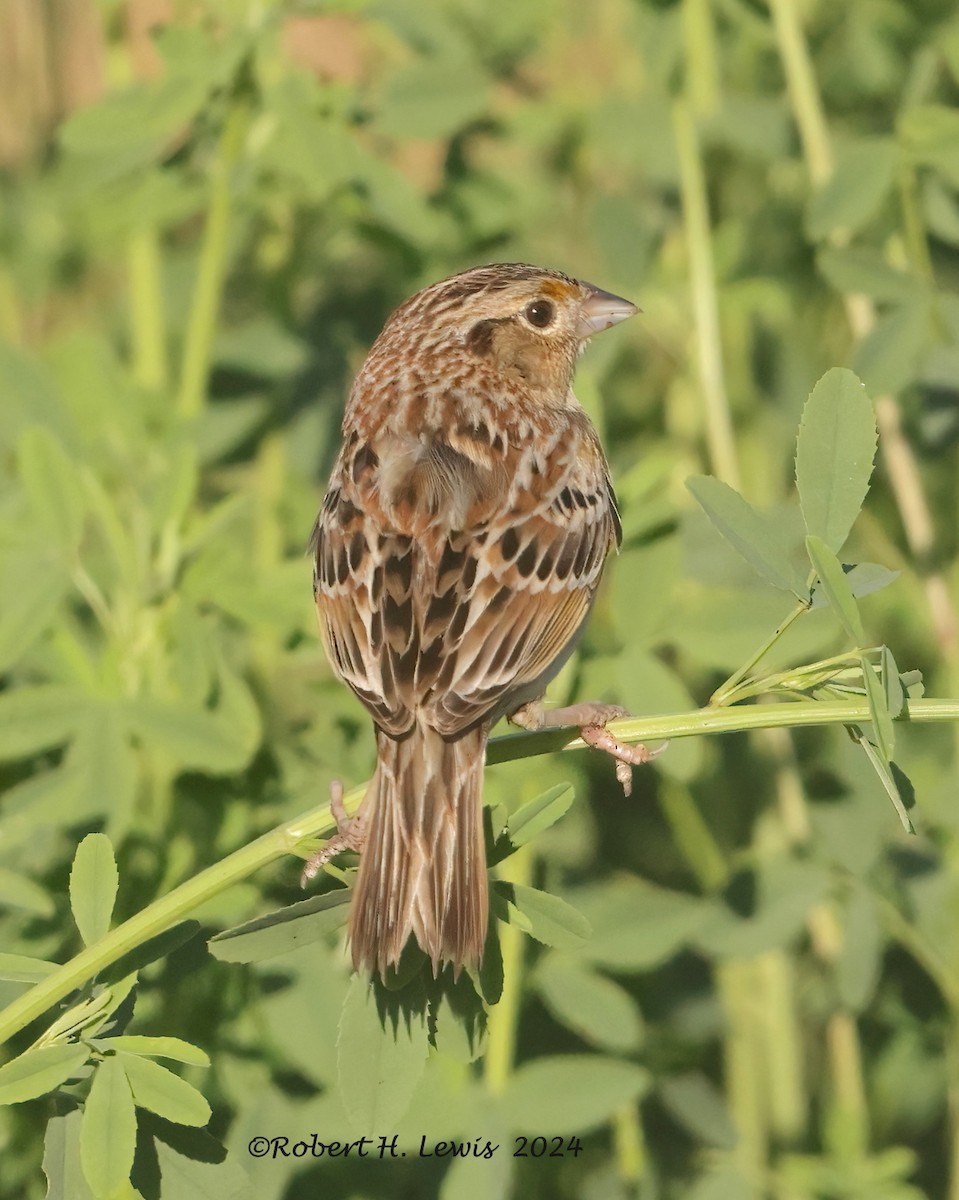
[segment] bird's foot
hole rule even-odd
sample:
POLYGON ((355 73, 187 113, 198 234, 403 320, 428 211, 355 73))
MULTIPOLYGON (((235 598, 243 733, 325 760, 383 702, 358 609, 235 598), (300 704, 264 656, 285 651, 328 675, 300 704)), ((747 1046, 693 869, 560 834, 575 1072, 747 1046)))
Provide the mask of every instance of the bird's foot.
POLYGON ((362 808, 352 818, 347 814, 343 801, 344 792, 342 782, 334 779, 330 785, 330 808, 337 825, 337 833, 307 860, 302 871, 300 881, 301 887, 305 887, 319 872, 326 863, 345 850, 361 851, 365 841, 366 829, 362 808))
POLYGON ((540 701, 534 701, 523 706, 509 717, 510 721, 528 730, 574 726, 578 727, 583 741, 593 747, 609 754, 616 759, 616 776, 626 796, 630 795, 632 787, 631 767, 649 762, 665 750, 668 742, 652 751, 643 744, 629 745, 618 740, 606 727, 607 722, 629 716, 627 710, 620 706, 595 702, 585 702, 559 709, 546 709, 540 701))

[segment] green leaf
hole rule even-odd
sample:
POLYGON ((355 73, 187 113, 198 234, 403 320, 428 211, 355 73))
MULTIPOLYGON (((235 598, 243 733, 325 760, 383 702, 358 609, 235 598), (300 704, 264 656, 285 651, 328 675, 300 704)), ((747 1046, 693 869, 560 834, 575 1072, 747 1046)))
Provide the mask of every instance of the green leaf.
POLYGON ((552 1136, 586 1131, 604 1124, 626 1105, 634 1102, 649 1089, 650 1073, 636 1065, 598 1055, 569 1055, 543 1058, 522 1064, 512 1076, 502 1097, 503 1113, 516 1133, 540 1136, 545 1128, 552 1136))
POLYGON ((895 734, 892 717, 888 709, 885 690, 879 676, 863 655, 860 662, 871 719, 879 752, 886 762, 890 762, 893 756, 895 734))
POLYGON ((575 908, 559 897, 527 886, 496 881, 493 885, 493 895, 506 905, 508 922, 516 925, 544 944, 561 948, 576 949, 590 936, 591 930, 589 923, 575 908))
POLYGON ((214 957, 225 962, 257 962, 291 951, 316 941, 343 926, 348 918, 348 904, 351 894, 349 889, 341 888, 294 904, 217 934, 208 941, 208 948, 214 957))
POLYGON ((167 1068, 137 1054, 119 1050, 117 1057, 126 1075, 135 1104, 171 1121, 188 1126, 205 1126, 211 1115, 210 1105, 199 1091, 167 1068))
POLYGON ((408 988, 401 993, 387 993, 357 973, 352 979, 342 1010, 337 1041, 338 1080, 343 1106, 352 1127, 363 1134, 387 1133, 408 1109, 424 1068, 429 1049, 425 995, 421 1004, 409 1004, 404 1001, 412 989, 408 988))
POLYGON ((860 381, 848 370, 836 368, 827 372, 815 386, 804 407, 797 443, 796 477, 807 534, 817 535, 835 553, 842 547, 861 508, 869 485, 877 443, 877 430, 872 405, 860 381))
POLYGON ((561 818, 569 810, 574 798, 574 790, 570 783, 562 783, 554 786, 519 808, 508 819, 500 837, 495 839, 497 844, 493 859, 494 863, 502 860, 519 848, 531 841, 561 818))
POLYGON ((806 538, 807 550, 812 564, 818 576, 819 583, 832 609, 849 637, 857 647, 865 643, 865 634, 855 599, 845 580, 845 576, 841 565, 836 557, 819 537, 811 534, 806 538))
POLYGON ((165 701, 149 697, 142 697, 131 701, 126 711, 130 727, 148 747, 163 752, 181 769, 202 771, 214 774, 233 774, 243 769, 248 763, 256 747, 258 730, 250 737, 250 727, 257 720, 246 708, 247 701, 252 705, 247 689, 236 679, 233 686, 246 694, 239 698, 246 718, 242 723, 235 723, 227 719, 221 711, 213 711, 184 702, 165 701))
POLYGON ((0 952, 0 979, 10 981, 35 983, 47 977, 59 969, 59 965, 45 960, 19 954, 0 952))
POLYGON ((444 1056, 463 1063, 474 1062, 485 1050, 487 1023, 486 1009, 469 976, 464 972, 454 983, 444 974, 430 989, 430 1043, 444 1056))
POLYGON ((58 393, 56 383, 48 369, 36 356, 0 338, 0 384, 3 390, 3 402, 0 406, 0 448, 12 450, 25 429, 40 423, 66 437, 73 432, 58 393))
POLYGON ((78 733, 70 750, 70 762, 82 773, 85 791, 84 804, 88 810, 103 812, 107 819, 107 830, 113 839, 119 841, 125 836, 134 817, 134 805, 139 768, 136 754, 125 723, 125 704, 108 703, 92 710, 85 726, 78 733))
POLYGON ((901 715, 905 702, 905 695, 898 667, 891 651, 888 646, 884 645, 880 648, 880 674, 885 695, 886 704, 890 717, 894 720, 901 715))
POLYGON ((84 719, 90 698, 79 689, 68 685, 43 684, 36 686, 21 686, 0 694, 0 759, 7 760, 27 756, 61 744, 73 735, 84 719))
POLYGON ((454 1158, 443 1174, 438 1193, 438 1200, 505 1200, 517 1194, 513 1186, 518 1160, 503 1152, 514 1145, 511 1137, 512 1131, 484 1114, 483 1123, 483 1143, 487 1139, 500 1149, 489 1160, 472 1156, 454 1158))
POLYGON ((959 114, 954 108, 943 105, 925 104, 905 106, 897 121, 898 132, 903 143, 915 163, 935 168, 955 187, 959 187, 959 114))
POLYGON ((724 902, 717 901, 712 904, 712 917, 704 920, 697 932, 696 945, 708 958, 723 959, 750 958, 769 950, 787 946, 803 932, 809 911, 827 895, 831 880, 829 872, 818 864, 783 856, 764 862, 754 876, 740 876, 731 883, 731 895, 737 898, 741 892, 755 893, 751 912, 746 915, 724 902))
POLYGON ((904 830, 910 834, 915 834, 915 829, 907 810, 912 806, 911 792, 907 799, 901 794, 900 779, 908 785, 908 779, 895 764, 884 760, 876 749, 866 737, 859 735, 856 739, 879 778, 896 811, 904 830))
POLYGON ((875 900, 863 886, 856 886, 843 912, 842 948, 835 969, 836 986, 843 1005, 854 1013, 861 1012, 871 999, 879 976, 884 945, 883 931, 875 900))
POLYGON ((97 1200, 108 1200, 128 1180, 133 1163, 136 1138, 136 1115, 129 1084, 122 1066, 116 1058, 106 1058, 97 1067, 85 1105, 80 1135, 80 1155, 84 1177, 97 1200))
POLYGON ((58 438, 46 428, 38 425, 26 429, 21 436, 18 448, 19 471, 26 492, 45 538, 52 544, 69 553, 76 550, 82 536, 86 512, 85 492, 74 459, 69 457, 58 438))
POLYGON ((878 395, 898 392, 920 378, 925 353, 932 342, 931 331, 935 325, 937 309, 931 308, 928 299, 921 299, 904 303, 880 316, 873 327, 857 346, 852 359, 852 366, 869 391, 878 395))
POLYGON ((708 476, 694 476, 686 481, 686 485, 718 531, 760 575, 776 588, 792 592, 800 600, 808 599, 808 592, 797 570, 782 550, 782 535, 773 522, 758 512, 737 492, 719 480, 708 476))
MULTIPOLYGON (((899 577, 900 572, 891 570, 878 564, 868 563, 858 563, 853 565, 843 564, 846 582, 853 596, 857 599, 871 594, 889 585, 899 577)), ((825 595, 814 591, 811 603, 813 609, 827 606, 829 602, 825 595)))
POLYGON ((73 1110, 62 1116, 52 1116, 46 1126, 42 1167, 47 1183, 46 1200, 92 1200, 92 1196, 83 1177, 80 1159, 80 1132, 82 1124, 82 1114, 80 1110, 73 1110))
POLYGON ((199 1047, 175 1037, 165 1036, 119 1035, 95 1040, 92 1044, 102 1051, 122 1051, 148 1057, 162 1057, 196 1066, 207 1067, 211 1064, 208 1056, 199 1047))
POLYGON ((882 255, 872 249, 823 247, 816 255, 818 268, 833 288, 841 294, 865 294, 880 302, 894 302, 915 298, 922 290, 922 285, 913 275, 900 271, 889 265, 882 255))
POLYGON ((86 1031, 88 1036, 94 1036, 102 1028, 106 1021, 120 1006, 129 995, 137 981, 136 975, 130 975, 106 987, 98 985, 97 993, 80 1001, 58 1017, 44 1034, 44 1041, 58 1040, 86 1031))
POLYGON ((677 1121, 698 1139, 719 1149, 730 1150, 736 1145, 738 1135, 722 1096, 708 1079, 700 1073, 691 1072, 668 1077, 659 1084, 657 1092, 665 1107, 677 1121))
POLYGON ((584 958, 615 971, 642 971, 661 963, 689 944, 709 913, 706 905, 696 897, 658 887, 632 877, 623 877, 603 884, 576 890, 571 895, 592 926, 593 935, 580 952, 584 958))
POLYGON ((807 212, 806 225, 811 239, 820 240, 836 232, 855 232, 871 219, 891 189, 896 161, 896 146, 890 139, 870 138, 851 143, 841 149, 835 168, 829 179, 813 196, 807 212))
POLYGON ((52 917, 56 911, 56 905, 49 891, 45 889, 32 879, 6 868, 0 868, 0 905, 21 909, 37 916, 52 917))
POLYGON ((550 954, 539 963, 533 977, 533 981, 545 1004, 557 1021, 594 1046, 621 1054, 637 1049, 642 1039, 643 1025, 636 1003, 626 991, 611 980, 584 967, 576 960, 569 960, 557 954, 550 954))
POLYGON ((169 1192, 173 1200, 261 1200, 264 1194, 262 1186, 255 1187, 234 1153, 223 1158, 223 1149, 214 1138, 191 1129, 175 1139, 158 1136, 153 1139, 159 1176, 162 1181, 162 1198, 166 1200, 169 1192))
POLYGON ((53 551, 42 545, 6 554, 0 561, 0 592, 4 599, 0 608, 0 672, 6 672, 26 654, 52 623, 70 586, 65 567, 53 551))
POLYGON ((444 59, 424 58, 393 73, 386 83, 376 124, 385 133, 406 138, 439 138, 449 136, 485 111, 488 103, 488 79, 475 63, 465 57, 444 59))
POLYGON ((23 1102, 52 1092, 79 1070, 87 1060, 89 1052, 85 1046, 70 1044, 66 1045, 50 1045, 29 1049, 0 1068, 0 1105, 23 1102))
POLYGON ((89 946, 100 940, 108 932, 118 887, 118 874, 113 849, 108 837, 101 833, 91 833, 83 839, 77 849, 71 870, 69 887, 71 907, 76 923, 85 944, 89 946))

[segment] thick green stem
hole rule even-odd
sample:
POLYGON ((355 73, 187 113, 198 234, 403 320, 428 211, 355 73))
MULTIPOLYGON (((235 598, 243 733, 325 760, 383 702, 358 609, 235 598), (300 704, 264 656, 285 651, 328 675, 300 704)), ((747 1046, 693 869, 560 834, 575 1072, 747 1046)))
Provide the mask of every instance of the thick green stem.
POLYGON ((197 417, 204 408, 214 338, 227 259, 234 169, 239 159, 248 126, 249 114, 246 102, 238 98, 234 103, 227 117, 213 171, 207 220, 185 343, 177 407, 181 416, 188 420, 197 417))
POLYGON ((770 0, 770 8, 773 16, 779 48, 784 64, 788 91, 811 179, 815 186, 822 186, 833 172, 833 158, 828 129, 816 80, 800 20, 799 8, 795 0, 770 0))
MULTIPOLYGON (((654 742, 666 739, 707 734, 741 732, 758 729, 800 727, 819 725, 867 723, 871 718, 865 701, 803 701, 792 703, 740 706, 720 710, 707 708, 679 714, 625 719, 608 725, 616 738, 627 743, 654 742)), ((508 734, 490 741, 487 763, 503 762, 559 750, 579 750, 587 746, 573 729, 559 729, 520 734, 508 734)), ((959 720, 959 699, 917 699, 908 702, 906 719, 918 722, 953 722, 959 720)))
POLYGON ((673 108, 673 127, 679 159, 683 216, 690 269, 696 340, 705 411, 707 445, 711 469, 717 477, 734 487, 739 484, 739 473, 732 422, 725 385, 719 324, 719 309, 709 221, 706 187, 698 136, 694 120, 685 101, 677 100, 673 108))
POLYGON ((642 1124, 638 1105, 634 1103, 626 1106, 616 1114, 613 1125, 614 1149, 618 1175, 629 1195, 634 1195, 646 1171, 647 1158, 642 1124))
POLYGON ((163 301, 160 252, 156 230, 146 227, 131 235, 127 249, 130 307, 131 364, 134 377, 139 385, 151 391, 162 391, 168 384, 168 365, 166 347, 166 326, 163 301))
POLYGON ((659 805, 669 825, 673 838, 704 892, 708 893, 718 891, 728 881, 730 870, 722 851, 701 813, 689 788, 684 784, 664 776, 659 785, 659 805))
POLYGON ((724 1065, 728 1103, 737 1133, 737 1140, 733 1155, 744 1185, 743 1200, 760 1200, 762 1193, 759 1181, 765 1173, 767 1164, 768 1132, 762 1084, 764 1076, 763 1047, 759 1035, 761 998, 757 994, 756 963, 749 961, 720 962, 716 968, 716 978, 727 1026, 724 1042, 724 1065))
MULTIPOLYGON (((492 1094, 500 1094, 505 1090, 513 1066, 516 1039, 522 996, 523 957, 525 937, 519 927, 511 924, 503 924, 500 930, 500 942, 503 964, 503 989, 499 1003, 491 1009, 488 1020, 488 1036, 484 1067, 484 1076, 487 1087, 492 1094)), ((527 845, 504 861, 498 871, 500 878, 517 885, 530 885, 532 877, 532 848, 527 845)))
MULTIPOLYGON (((302 842, 329 834, 334 825, 327 802, 265 834, 157 900, 29 990, 0 1013, 0 1044, 127 952, 176 924, 213 896, 279 858, 303 849, 302 842)), ((871 717, 866 702, 809 702, 748 706, 720 711, 706 709, 669 716, 629 719, 609 724, 610 731, 622 742, 633 743, 704 734, 776 727, 867 723, 871 717)), ((490 742, 486 756, 489 764, 529 757, 562 749, 584 749, 587 745, 570 729, 503 736, 490 742)), ((959 699, 925 699, 908 701, 906 712, 909 721, 959 721, 959 699)), ((345 800, 347 811, 354 812, 365 791, 365 785, 350 791, 345 800)))

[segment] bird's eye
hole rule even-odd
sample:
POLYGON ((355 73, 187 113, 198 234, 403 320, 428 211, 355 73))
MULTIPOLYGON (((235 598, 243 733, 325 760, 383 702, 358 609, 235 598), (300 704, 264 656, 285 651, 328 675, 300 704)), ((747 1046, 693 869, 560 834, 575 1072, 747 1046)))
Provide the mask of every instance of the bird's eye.
POLYGON ((543 329, 547 328, 554 320, 555 312, 553 304, 547 300, 536 300, 528 305, 524 311, 527 321, 536 328, 543 329))

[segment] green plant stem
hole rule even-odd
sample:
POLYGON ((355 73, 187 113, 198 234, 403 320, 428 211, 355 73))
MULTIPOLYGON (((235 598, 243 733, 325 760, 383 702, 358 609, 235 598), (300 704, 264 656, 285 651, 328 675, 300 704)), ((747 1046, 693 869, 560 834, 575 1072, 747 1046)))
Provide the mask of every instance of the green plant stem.
POLYGON ((705 410, 707 443, 710 466, 716 476, 733 487, 739 486, 739 473, 732 422, 725 385, 719 325, 718 298, 710 232, 706 187, 697 130, 686 100, 679 99, 673 105, 673 126, 679 160, 683 218, 690 269, 697 350, 705 410))
POLYGON ((712 695, 709 702, 710 706, 721 706, 728 703, 731 695, 739 684, 759 661, 765 656, 776 642, 798 618, 809 610, 809 605, 800 601, 795 608, 739 669, 730 676, 712 695))
POLYGON ((665 776, 660 781, 658 791, 659 806, 669 826, 674 841, 693 872, 704 893, 714 893, 723 887, 729 879, 730 870, 722 851, 697 806, 690 788, 684 784, 665 776))
POLYGON ((684 0, 681 8, 685 64, 684 93, 694 112, 706 116, 712 115, 719 107, 721 91, 719 61, 713 7, 709 0, 684 0))
MULTIPOLYGON (((19 997, 0 1014, 0 1043, 131 950, 173 926, 208 900, 261 867, 292 852, 304 839, 332 829, 332 819, 327 802, 273 829, 192 878, 158 899, 110 932, 98 942, 82 951, 56 972, 19 997)), ((355 810, 364 792, 361 788, 352 790, 346 800, 348 808, 355 810)))
POLYGON ((638 1185, 646 1171, 646 1149, 638 1104, 628 1104, 616 1114, 613 1123, 614 1149, 618 1175, 627 1190, 628 1195, 636 1194, 638 1185))
POLYGON ((800 21, 799 8, 795 0, 769 0, 781 56, 784 64, 788 91, 811 179, 815 186, 820 186, 828 180, 833 170, 833 158, 828 129, 815 76, 800 21))
MULTIPOLYGON (((500 943, 503 965, 503 990, 499 1003, 491 1009, 488 1020, 488 1035, 484 1066, 484 1077, 487 1088, 494 1095, 502 1093, 505 1089, 512 1070, 522 994, 523 957, 525 937, 517 925, 505 924, 500 928, 500 943)), ((532 880, 532 846, 525 846, 505 860, 498 869, 499 877, 513 884, 528 886, 532 880)))
MULTIPOLYGON (((277 859, 304 849, 307 840, 328 835, 334 826, 328 803, 324 803, 264 834, 155 901, 19 997, 0 1013, 0 1044, 129 951, 176 924, 209 899, 277 859)), ((609 728, 620 741, 631 743, 762 728, 865 723, 871 718, 866 702, 811 701, 747 706, 719 711, 706 709, 666 716, 630 719, 611 723, 609 728)), ((563 749, 575 750, 588 748, 572 729, 506 735, 489 742, 487 764, 535 756, 563 749)), ((959 699, 908 700, 904 713, 910 722, 959 721, 959 699)), ((347 813, 355 812, 365 791, 365 784, 350 791, 345 798, 347 813)))
POLYGON ((127 248, 129 282, 132 373, 138 384, 149 391, 162 391, 168 385, 168 365, 166 347, 166 330, 161 273, 161 260, 157 234, 154 228, 143 228, 131 235, 127 248))
MULTIPOLYGON (((801 702, 743 706, 719 710, 708 708, 670 715, 626 719, 609 724, 609 728, 619 740, 632 744, 705 734, 740 732, 758 729, 800 727, 819 725, 864 723, 871 719, 866 701, 799 701, 801 702)), ((573 728, 507 735, 494 739, 489 744, 487 762, 493 764, 560 750, 578 750, 587 747, 573 728)), ((906 720, 918 722, 950 722, 959 720, 959 699, 929 699, 907 701, 906 720)))
POLYGON ((753 960, 719 962, 716 966, 716 980, 727 1028, 723 1041, 726 1094, 737 1133, 737 1140, 733 1155, 743 1183, 743 1200, 759 1200, 762 1193, 759 1183, 767 1167, 768 1132, 762 1082, 764 1076, 763 1047, 758 1035, 761 999, 757 992, 756 964, 753 960))
POLYGON ((917 278, 930 285, 934 284, 934 273, 928 242, 922 220, 921 201, 916 169, 910 164, 902 164, 899 169, 897 180, 902 217, 906 250, 912 272, 917 278))
POLYGON ((226 267, 232 199, 233 172, 240 156, 249 122, 248 105, 243 99, 236 99, 228 113, 214 164, 206 226, 185 341, 177 407, 181 417, 188 420, 196 418, 203 410, 217 319, 226 267))
POLYGON ((758 1030, 765 1062, 765 1072, 769 1082, 767 1103, 769 1128, 777 1141, 796 1144, 800 1139, 806 1126, 807 1107, 803 1076, 804 1049, 801 1024, 796 1003, 797 991, 794 963, 783 950, 775 949, 760 955, 753 963, 763 998, 758 1030))

